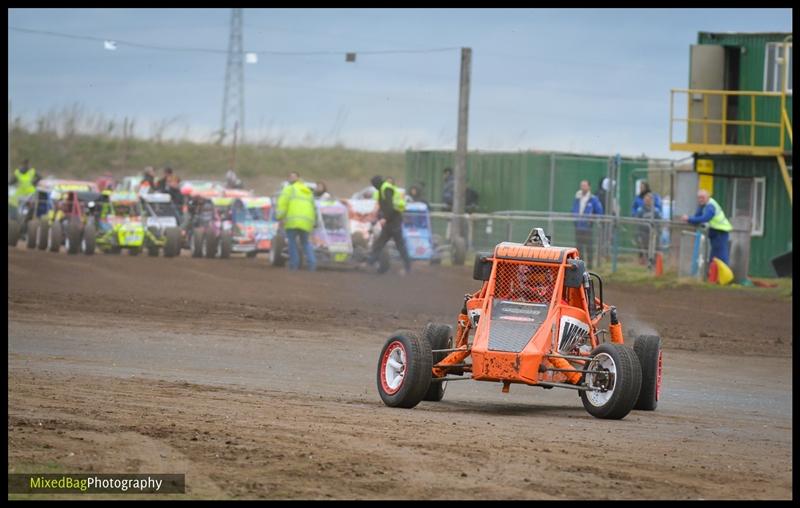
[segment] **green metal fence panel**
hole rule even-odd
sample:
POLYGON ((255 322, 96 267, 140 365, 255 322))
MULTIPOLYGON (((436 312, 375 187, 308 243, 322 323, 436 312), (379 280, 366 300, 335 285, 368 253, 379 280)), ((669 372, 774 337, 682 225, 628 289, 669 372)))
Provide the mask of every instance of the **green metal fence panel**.
MULTIPOLYGON (((607 175, 609 156, 576 155, 557 153, 527 152, 497 153, 470 152, 467 157, 467 185, 479 193, 479 212, 491 212, 501 210, 555 211, 569 212, 582 179, 588 180, 594 193, 598 190, 601 179, 607 175)), ((426 199, 432 203, 442 203, 443 169, 454 166, 454 153, 449 151, 407 151, 406 156, 406 185, 422 184, 426 199)), ((620 207, 622 215, 628 215, 636 192, 630 174, 633 169, 647 167, 648 160, 623 158, 619 181, 620 191, 620 207)))

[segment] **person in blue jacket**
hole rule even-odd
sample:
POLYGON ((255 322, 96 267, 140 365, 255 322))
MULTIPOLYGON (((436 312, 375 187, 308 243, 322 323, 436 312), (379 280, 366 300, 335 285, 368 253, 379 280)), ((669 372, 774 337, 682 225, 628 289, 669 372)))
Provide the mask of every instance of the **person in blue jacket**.
POLYGON ((662 201, 660 195, 651 190, 649 184, 645 181, 641 181, 640 184, 639 193, 634 200, 631 211, 631 216, 636 217, 639 211, 644 205, 644 196, 650 193, 652 194, 655 208, 659 214, 663 216, 662 201))
POLYGON ((709 261, 715 257, 729 266, 729 251, 728 247, 729 233, 733 229, 731 224, 726 217, 722 208, 710 195, 706 189, 700 189, 697 194, 698 206, 694 216, 683 215, 682 220, 690 224, 697 225, 708 224, 708 236, 711 246, 711 252, 709 256, 709 261))
POLYGON ((572 212, 578 219, 575 223, 575 230, 576 246, 579 251, 581 257, 586 263, 587 268, 592 268, 593 230, 593 221, 579 218, 589 215, 603 215, 603 207, 599 200, 595 195, 591 193, 591 188, 587 179, 580 182, 580 190, 578 190, 573 201, 572 212))

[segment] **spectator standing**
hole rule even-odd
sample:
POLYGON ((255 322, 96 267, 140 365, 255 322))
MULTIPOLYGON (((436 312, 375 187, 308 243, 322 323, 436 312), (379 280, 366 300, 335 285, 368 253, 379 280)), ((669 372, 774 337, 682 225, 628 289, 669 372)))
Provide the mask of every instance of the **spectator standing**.
MULTIPOLYGON (((640 264, 648 263, 650 268, 653 261, 646 256, 649 246, 651 230, 656 228, 655 221, 662 219, 662 214, 654 205, 654 199, 652 191, 643 196, 643 204, 637 211, 635 217, 650 220, 652 224, 638 226, 637 238, 638 256, 640 264)), ((656 231, 656 240, 660 237, 656 231)))
POLYGON ((657 209, 659 213, 663 215, 662 201, 659 195, 651 190, 647 181, 640 181, 639 193, 634 200, 632 207, 632 216, 636 218, 638 209, 643 206, 644 196, 648 193, 652 193, 655 208, 657 209))
POLYGON ((417 184, 413 184, 409 189, 408 194, 409 199, 414 202, 418 202, 423 203, 428 207, 428 202, 424 199, 423 194, 423 189, 421 185, 417 184))
POLYGON ((454 177, 452 168, 448 167, 444 169, 443 176, 444 181, 443 182, 442 201, 445 205, 444 211, 452 211, 454 192, 454 177))
POLYGON ((592 269, 593 245, 593 222, 580 217, 586 217, 592 215, 603 215, 603 207, 598 198, 591 191, 590 183, 586 180, 580 182, 580 188, 576 193, 572 208, 572 213, 576 216, 575 229, 576 246, 578 249, 582 259, 586 261, 586 266, 592 269))

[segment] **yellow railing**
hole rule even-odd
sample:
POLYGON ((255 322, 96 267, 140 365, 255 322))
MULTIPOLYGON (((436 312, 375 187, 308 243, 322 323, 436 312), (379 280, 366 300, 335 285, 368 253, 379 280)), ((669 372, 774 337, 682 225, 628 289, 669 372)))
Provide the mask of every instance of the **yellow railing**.
MULTIPOLYGON (((670 120, 669 137, 671 150, 705 153, 776 156, 785 152, 784 133, 787 129, 791 142, 791 124, 783 104, 786 95, 775 92, 690 89, 672 89, 670 99, 670 120), (733 96, 749 98, 749 119, 729 118, 728 99, 733 96), (775 113, 776 121, 757 121, 757 98, 761 98, 761 107, 767 106, 771 99, 775 101, 775 105, 768 108, 775 113), (676 97, 680 94, 686 94, 686 116, 676 117, 674 111, 676 97), (749 130, 749 135, 738 135, 734 143, 728 143, 728 128, 746 127, 737 134, 742 134, 749 130), (674 140, 675 124, 679 122, 686 124, 684 140, 674 140), (773 137, 763 135, 773 129, 775 130, 773 137), (758 140, 756 134, 757 130, 761 134, 758 140)), ((747 102, 740 100, 738 118, 742 116, 747 102)))
POLYGON ((784 124, 785 129, 789 137, 789 141, 793 143, 792 134, 792 130, 791 121, 788 115, 786 108, 784 108, 786 107, 782 108, 782 116, 784 124))

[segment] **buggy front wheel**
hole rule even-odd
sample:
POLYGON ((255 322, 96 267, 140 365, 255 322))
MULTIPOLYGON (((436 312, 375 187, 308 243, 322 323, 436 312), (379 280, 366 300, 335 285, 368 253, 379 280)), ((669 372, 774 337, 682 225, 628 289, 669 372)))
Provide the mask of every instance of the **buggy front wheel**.
POLYGON ((634 351, 626 345, 620 344, 605 343, 592 350, 592 360, 587 363, 585 368, 586 372, 583 376, 583 383, 589 390, 580 392, 580 397, 586 410, 595 417, 603 419, 622 419, 632 410, 637 401, 642 383, 642 371, 637 357, 634 351))
MULTIPOLYGON (((445 324, 428 323, 423 330, 423 337, 427 339, 431 346, 431 350, 439 350, 452 348, 452 330, 450 326, 445 324)), ((437 381, 432 379, 430 385, 423 398, 426 401, 442 401, 446 389, 447 381, 437 381)), ((443 352, 432 353, 432 365, 439 363, 447 357, 449 353, 443 352)))
POLYGON ((432 359, 431 346, 426 337, 421 337, 411 331, 396 331, 386 342, 379 356, 377 372, 377 385, 380 397, 386 405, 392 407, 413 408, 423 399, 431 383, 431 375, 432 359))

